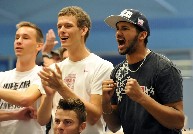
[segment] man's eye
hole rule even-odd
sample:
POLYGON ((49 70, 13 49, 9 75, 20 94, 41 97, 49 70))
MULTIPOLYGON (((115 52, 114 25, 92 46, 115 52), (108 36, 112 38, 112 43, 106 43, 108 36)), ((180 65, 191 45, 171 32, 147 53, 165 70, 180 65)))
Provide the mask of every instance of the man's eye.
POLYGON ((62 29, 61 28, 60 24, 59 26, 57 26, 58 29, 62 29))
POLYGON ((55 122, 56 124, 60 124, 60 120, 57 120, 56 118, 55 122))
POLYGON ((128 28, 127 27, 123 27, 122 30, 128 30, 128 28))
POLYGON ((23 37, 23 39, 30 39, 27 37, 23 37))
POLYGON ((73 123, 70 121, 64 121, 63 123, 67 126, 71 125, 73 123))
POLYGON ((69 28, 73 27, 71 26, 73 25, 68 24, 64 27, 69 28))

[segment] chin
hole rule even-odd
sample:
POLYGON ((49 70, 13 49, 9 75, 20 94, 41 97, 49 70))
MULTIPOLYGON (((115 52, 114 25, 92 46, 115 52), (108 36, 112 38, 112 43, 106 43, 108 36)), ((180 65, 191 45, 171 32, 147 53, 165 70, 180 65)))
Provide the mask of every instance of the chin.
POLYGON ((122 51, 120 50, 118 51, 120 55, 125 55, 125 51, 122 51))

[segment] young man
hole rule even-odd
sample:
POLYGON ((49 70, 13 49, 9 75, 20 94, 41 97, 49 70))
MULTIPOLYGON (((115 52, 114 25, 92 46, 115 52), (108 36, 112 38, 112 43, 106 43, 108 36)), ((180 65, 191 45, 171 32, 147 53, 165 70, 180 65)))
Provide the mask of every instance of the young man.
POLYGON ((43 125, 47 123, 49 119, 51 113, 47 112, 52 110, 52 115, 54 120, 56 108, 60 98, 68 99, 69 98, 78 98, 83 101, 86 108, 87 114, 87 125, 86 129, 81 133, 86 134, 103 134, 103 121, 101 117, 102 113, 101 100, 102 96, 102 81, 106 79, 110 78, 110 74, 113 68, 113 64, 103 59, 92 53, 90 53, 86 47, 86 40, 89 34, 91 26, 91 21, 87 13, 79 7, 73 6, 63 8, 58 15, 58 21, 57 26, 60 39, 62 47, 66 48, 68 52, 69 57, 61 62, 44 69, 39 74, 40 78, 41 76, 43 86, 48 88, 44 88, 47 95, 42 106, 40 111, 38 115, 40 123, 43 125), (53 110, 52 107, 52 98, 53 100, 53 110), (57 91, 54 96, 54 90, 57 91), (50 88, 55 89, 53 90, 49 90, 50 88))
POLYGON ((62 99, 60 100, 58 105, 57 108, 55 115, 55 121, 54 119, 55 126, 54 128, 55 134, 79 134, 85 129, 86 125, 86 109, 83 102, 79 99, 75 99, 72 98, 68 99, 62 99))
POLYGON ((35 24, 28 22, 21 22, 16 25, 17 29, 15 37, 14 45, 14 49, 16 57, 17 57, 16 68, 4 72, 0 72, 0 130, 0 134, 26 134, 26 132, 29 134, 43 134, 45 130, 39 124, 35 118, 37 118, 37 110, 39 106, 40 100, 39 98, 43 92, 38 91, 38 85, 34 83, 40 83, 37 81, 41 81, 38 75, 38 73, 42 68, 36 65, 36 57, 38 53, 42 48, 43 42, 43 35, 41 31, 35 24), (21 107, 33 106, 32 107, 24 108, 21 107))
POLYGON ((120 15, 112 15, 106 18, 105 21, 108 25, 116 30, 116 38, 118 45, 118 50, 121 55, 126 55, 126 60, 116 66, 111 75, 111 79, 103 81, 103 95, 102 99, 103 115, 108 127, 111 131, 116 132, 122 126, 125 134, 176 134, 180 133, 180 129, 183 128, 184 122, 183 104, 182 83, 182 78, 180 72, 173 64, 170 60, 163 56, 155 53, 146 47, 150 33, 148 22, 145 16, 139 11, 132 9, 124 9, 120 15))

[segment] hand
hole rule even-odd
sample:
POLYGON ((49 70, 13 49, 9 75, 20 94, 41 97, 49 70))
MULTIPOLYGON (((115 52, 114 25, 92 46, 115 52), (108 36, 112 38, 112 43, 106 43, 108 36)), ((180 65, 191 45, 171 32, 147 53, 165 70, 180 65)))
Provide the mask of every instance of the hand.
POLYGON ((103 95, 102 96, 102 103, 105 104, 110 104, 112 96, 113 96, 115 87, 116 87, 116 83, 114 83, 113 79, 109 79, 111 80, 107 80, 103 81, 102 86, 103 95))
POLYGON ((46 40, 42 49, 42 53, 50 53, 53 48, 54 48, 57 43, 58 45, 58 41, 55 41, 56 37, 54 32, 53 29, 50 29, 46 35, 46 40))
POLYGON ((53 89, 57 91, 60 90, 62 90, 64 86, 65 86, 67 85, 63 82, 62 77, 62 73, 57 64, 55 64, 56 70, 56 72, 49 67, 44 67, 42 71, 39 71, 41 72, 37 74, 40 76, 40 77, 42 81, 43 86, 46 87, 45 89, 47 93, 51 93, 50 88, 49 90, 50 87, 53 91, 53 89), (49 88, 47 88, 48 86, 49 88))
POLYGON ((144 93, 141 88, 136 79, 131 78, 130 77, 127 81, 125 88, 125 92, 129 97, 131 99, 134 101, 138 102, 139 103, 143 98, 144 93))
POLYGON ((46 83, 43 79, 42 81, 41 79, 43 87, 47 96, 53 97, 56 91, 56 90, 53 89, 47 86, 45 86, 45 82, 46 83))
POLYGON ((25 120, 36 119, 37 117, 37 111, 32 107, 24 107, 24 108, 17 110, 19 111, 14 111, 15 113, 16 119, 19 120, 25 120))
POLYGON ((55 63, 55 60, 52 58, 49 59, 48 57, 45 61, 44 59, 43 65, 46 67, 50 66, 51 64, 55 63))

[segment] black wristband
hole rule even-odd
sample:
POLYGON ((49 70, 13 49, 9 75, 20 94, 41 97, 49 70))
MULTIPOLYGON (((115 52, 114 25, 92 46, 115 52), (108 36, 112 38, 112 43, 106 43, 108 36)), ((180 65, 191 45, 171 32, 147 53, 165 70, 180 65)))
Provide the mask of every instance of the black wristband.
POLYGON ((52 58, 52 55, 49 53, 45 53, 47 54, 42 54, 42 58, 47 57, 48 58, 52 58))

